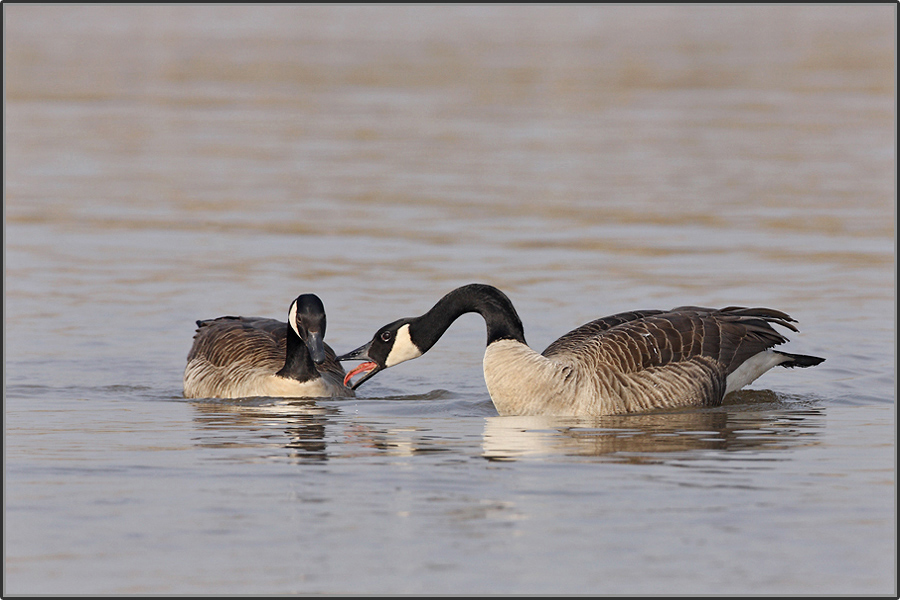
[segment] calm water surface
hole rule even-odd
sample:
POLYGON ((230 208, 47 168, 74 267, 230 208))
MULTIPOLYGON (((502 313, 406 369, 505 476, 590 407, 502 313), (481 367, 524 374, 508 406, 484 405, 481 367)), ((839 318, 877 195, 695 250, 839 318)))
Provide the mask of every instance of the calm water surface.
POLYGON ((4 594, 874 594, 896 594, 895 359, 895 8, 891 6, 487 6, 55 6, 5 5, 4 594), (800 320, 787 350, 828 357, 816 369, 771 372, 719 407, 597 419, 497 417, 480 373, 485 331, 479 316, 463 316, 428 355, 379 375, 350 400, 184 400, 180 382, 196 319, 235 313, 283 318, 298 293, 317 292, 328 308, 328 341, 339 353, 357 347, 388 320, 421 314, 452 287, 477 281, 495 284, 510 295, 537 350, 587 320, 624 310, 693 304, 772 306, 800 320))

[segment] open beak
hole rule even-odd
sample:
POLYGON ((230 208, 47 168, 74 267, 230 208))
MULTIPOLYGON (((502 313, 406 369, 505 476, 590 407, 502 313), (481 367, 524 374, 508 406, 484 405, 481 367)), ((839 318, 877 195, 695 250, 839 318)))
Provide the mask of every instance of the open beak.
POLYGON ((319 365, 325 362, 326 358, 323 336, 321 332, 317 332, 309 331, 306 340, 306 345, 310 353, 311 358, 315 364, 319 365))
POLYGON ((349 387, 354 390, 378 372, 385 368, 368 358, 368 352, 371 346, 370 342, 361 347, 337 358, 338 361, 355 360, 360 360, 365 361, 352 370, 347 373, 343 381, 344 385, 349 387), (348 384, 354 376, 361 373, 364 373, 363 377, 351 385, 348 384))

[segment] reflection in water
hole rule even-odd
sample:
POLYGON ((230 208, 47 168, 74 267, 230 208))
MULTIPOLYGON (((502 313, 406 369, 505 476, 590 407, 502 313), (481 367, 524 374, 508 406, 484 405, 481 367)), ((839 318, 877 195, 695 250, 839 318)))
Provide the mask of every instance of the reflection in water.
MULTIPOLYGON (((455 459, 460 455, 481 456, 490 460, 513 460, 525 457, 556 456, 595 457, 632 463, 649 463, 671 458, 684 459, 683 452, 778 450, 816 443, 824 424, 824 409, 806 402, 784 402, 771 391, 746 391, 733 395, 728 404, 720 408, 587 418, 559 417, 486 417, 480 439, 472 429, 475 420, 412 414, 404 421, 393 417, 387 426, 367 417, 363 420, 333 405, 321 404, 313 400, 259 398, 239 400, 207 400, 192 403, 197 409, 198 446, 210 448, 249 449, 247 460, 284 459, 301 462, 320 462, 337 458, 358 458, 368 456, 407 456, 444 453, 455 459)), ((404 398, 412 411, 439 401, 427 396, 404 398)))
POLYGON ((661 454, 705 450, 725 451, 770 450, 814 444, 824 425, 824 410, 803 405, 791 407, 781 403, 772 391, 745 391, 733 396, 730 404, 722 407, 684 412, 665 411, 634 415, 620 415, 592 418, 514 417, 493 417, 485 419, 483 457, 493 460, 513 460, 520 457, 541 455, 602 456, 608 459, 633 463, 658 462, 661 454), (734 406, 735 399, 743 403, 734 406))
MULTIPOLYGON (((441 452, 449 449, 446 438, 436 436, 428 426, 384 426, 377 423, 359 421, 346 415, 339 407, 321 405, 311 399, 248 398, 244 399, 210 399, 192 402, 198 413, 194 420, 199 429, 198 446, 209 448, 254 449, 247 459, 259 460, 259 448, 283 447, 287 449, 287 459, 302 462, 319 462, 336 458, 357 458, 371 455, 409 456, 415 454, 441 452)), ((407 400, 429 401, 434 393, 416 397, 402 397, 407 400)), ((268 458, 282 458, 281 454, 275 457, 263 452, 268 458)))
POLYGON ((288 457, 306 460, 319 461, 327 459, 326 426, 329 415, 340 413, 337 408, 318 406, 314 400, 302 399, 249 398, 235 400, 211 399, 193 403, 198 413, 194 420, 200 431, 198 446, 212 448, 260 448, 271 447, 274 439, 282 440, 284 435, 289 440, 283 446, 289 450, 288 457))

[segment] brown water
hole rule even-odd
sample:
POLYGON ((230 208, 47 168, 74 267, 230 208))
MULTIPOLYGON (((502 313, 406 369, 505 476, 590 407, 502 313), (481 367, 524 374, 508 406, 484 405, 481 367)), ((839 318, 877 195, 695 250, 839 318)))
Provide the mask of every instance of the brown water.
POLYGON ((4 5, 5 133, 5 449, 4 594, 567 593, 598 594, 896 594, 895 441, 895 6, 861 6, 46 6, 4 5), (778 307, 801 321, 787 350, 828 357, 813 370, 771 372, 718 408, 589 420, 496 417, 480 372, 485 330, 477 315, 466 315, 427 356, 376 376, 353 401, 184 400, 180 380, 196 319, 239 313, 285 318, 289 302, 301 292, 317 292, 328 308, 328 342, 340 352, 355 348, 388 320, 422 313, 451 288, 476 280, 496 285, 512 297, 535 349, 592 318, 636 308, 739 304, 778 307))

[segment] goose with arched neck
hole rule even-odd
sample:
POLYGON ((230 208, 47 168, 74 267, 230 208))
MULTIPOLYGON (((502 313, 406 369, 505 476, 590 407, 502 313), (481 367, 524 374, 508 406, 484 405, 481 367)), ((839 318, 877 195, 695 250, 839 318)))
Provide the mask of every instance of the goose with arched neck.
POLYGON ((719 406, 726 394, 746 386, 773 367, 809 367, 821 363, 824 358, 788 353, 772 348, 789 340, 771 326, 775 324, 797 332, 793 319, 783 312, 766 308, 727 307, 720 309, 687 306, 666 310, 640 310, 624 312, 591 321, 562 336, 540 354, 527 345, 521 320, 509 298, 501 290, 487 284, 470 284, 450 291, 422 316, 399 319, 379 328, 369 342, 337 359, 365 361, 347 374, 343 382, 349 386, 354 376, 363 374, 351 387, 355 389, 381 371, 420 356, 431 349, 453 322, 462 315, 474 311, 485 319, 487 339, 483 365, 486 387, 500 415, 542 415, 572 416, 618 414, 687 406, 719 406))

